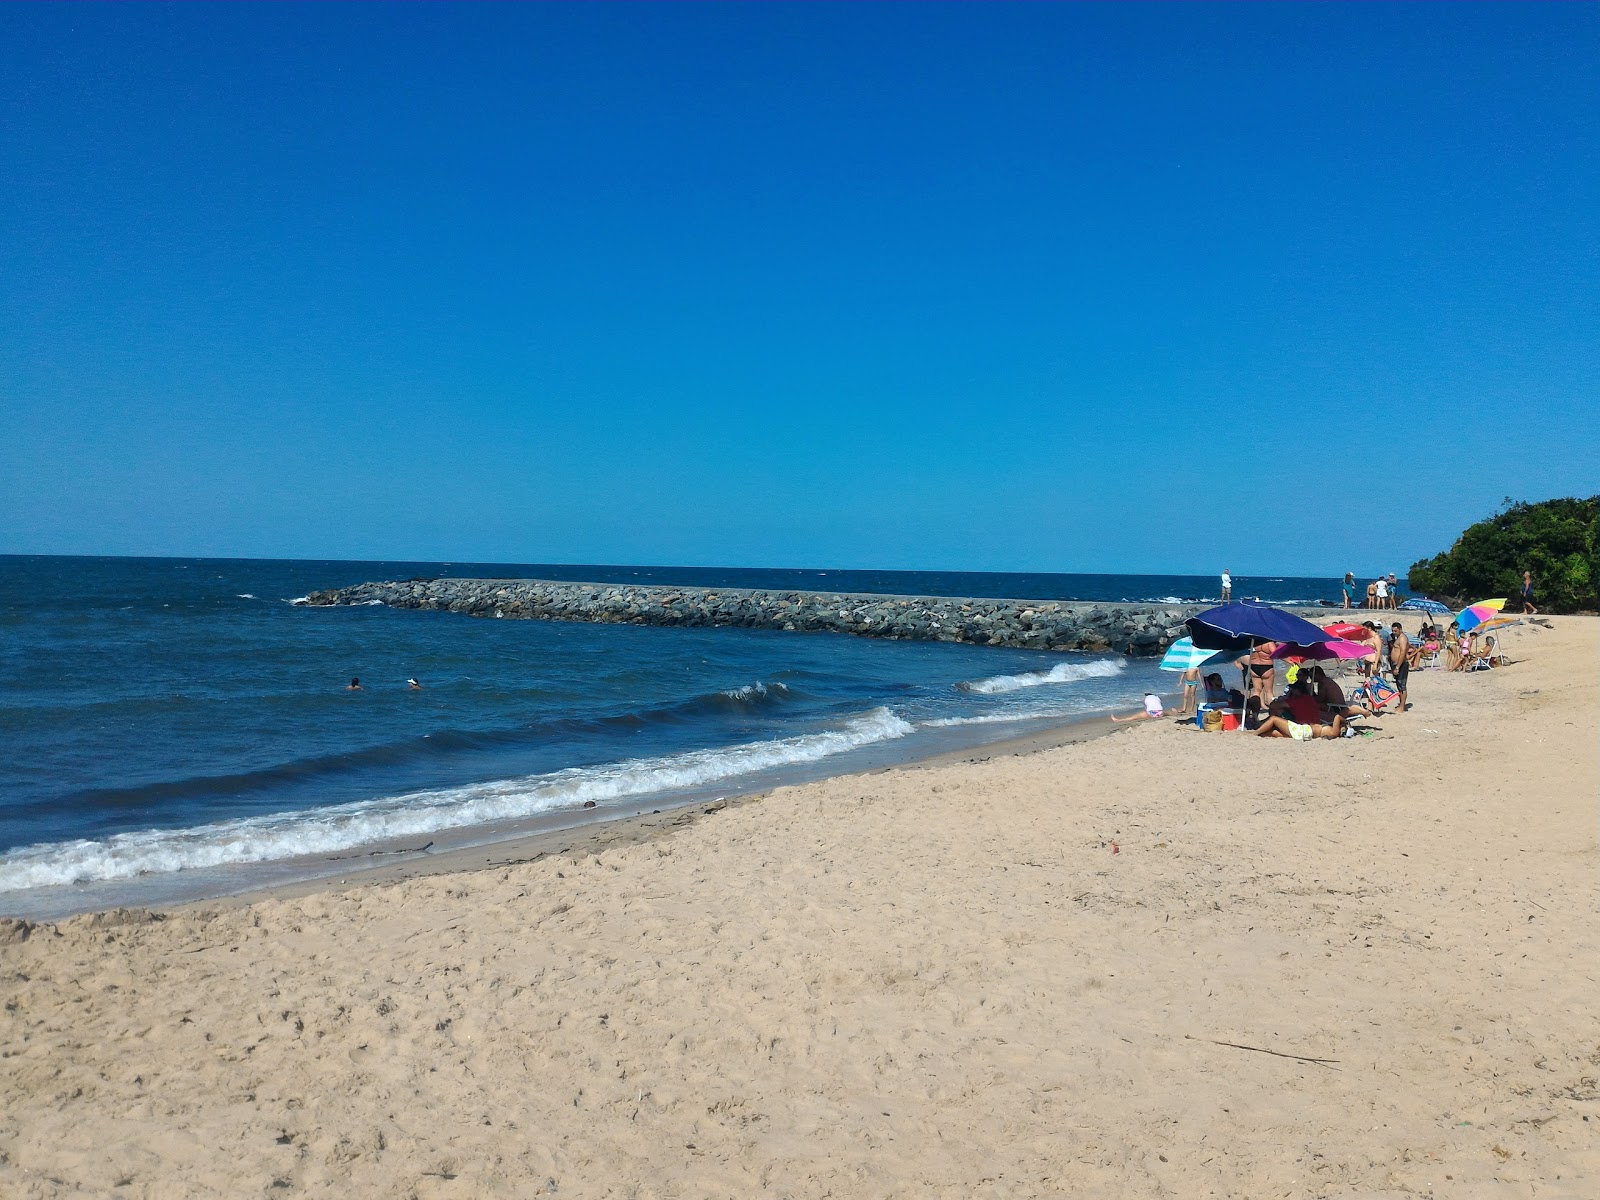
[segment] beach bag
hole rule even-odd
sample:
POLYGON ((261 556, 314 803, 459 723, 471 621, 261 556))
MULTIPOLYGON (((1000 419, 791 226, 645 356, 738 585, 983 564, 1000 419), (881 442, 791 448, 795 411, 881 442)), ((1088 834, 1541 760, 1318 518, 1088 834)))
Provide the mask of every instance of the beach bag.
POLYGON ((1221 710, 1215 709, 1207 709, 1204 714, 1203 723, 1203 730, 1207 732, 1220 732, 1223 728, 1223 714, 1221 710))

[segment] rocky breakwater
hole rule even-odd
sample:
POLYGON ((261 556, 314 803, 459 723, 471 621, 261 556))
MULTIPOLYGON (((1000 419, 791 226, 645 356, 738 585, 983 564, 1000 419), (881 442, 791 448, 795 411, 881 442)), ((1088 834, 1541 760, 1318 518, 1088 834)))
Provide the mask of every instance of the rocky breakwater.
POLYGON ((302 603, 317 606, 383 604, 392 607, 454 612, 482 618, 533 619, 687 627, 727 627, 836 632, 872 637, 951 642, 1045 650, 1115 651, 1133 656, 1157 655, 1184 632, 1181 622, 1196 609, 1150 604, 1094 604, 1073 602, 601 584, 521 579, 415 579, 407 581, 377 582, 311 593, 302 603))

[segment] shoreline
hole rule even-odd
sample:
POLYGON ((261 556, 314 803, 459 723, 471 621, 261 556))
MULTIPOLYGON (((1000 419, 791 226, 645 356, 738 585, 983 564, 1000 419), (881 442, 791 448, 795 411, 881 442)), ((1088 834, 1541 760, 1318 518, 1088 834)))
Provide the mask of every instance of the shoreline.
MULTIPOLYGON (((964 746, 929 748, 913 757, 830 771, 822 760, 790 781, 759 783, 760 771, 741 784, 736 778, 727 789, 703 786, 686 794, 668 792, 642 802, 658 806, 646 811, 629 804, 584 809, 557 809, 525 820, 529 831, 495 833, 492 826, 461 826, 439 831, 438 838, 463 842, 433 850, 370 842, 337 855, 318 856, 323 863, 348 860, 344 868, 317 867, 291 859, 238 864, 233 868, 253 872, 278 870, 294 875, 284 881, 217 886, 203 895, 166 898, 159 891, 146 899, 125 894, 142 888, 137 880, 115 879, 34 891, 33 902, 7 906, 7 896, 28 898, 25 892, 0 893, 0 921, 24 920, 42 925, 111 911, 167 913, 218 906, 244 906, 263 898, 300 896, 431 876, 480 870, 552 856, 593 853, 608 846, 637 843, 662 835, 707 812, 758 800, 778 787, 794 787, 841 777, 865 776, 1036 751, 1114 733, 1125 727, 1108 721, 1109 711, 1095 710, 1041 728, 964 746), (98 889, 111 895, 79 902, 68 893, 71 888, 98 889), (715 798, 695 793, 722 790, 715 798)), ((187 871, 149 877, 148 882, 182 892, 187 871)), ((887 754, 894 743, 862 748, 858 755, 887 754)), ((1024 719, 1018 725, 1036 724, 1040 718, 1024 719)))
MULTIPOLYGON (((505 860, 572 852, 574 846, 604 846, 635 838, 610 827, 635 822, 667 821, 710 804, 741 801, 754 794, 839 776, 852 776, 1008 753, 1013 744, 1036 748, 1082 740, 1115 710, 1102 708, 1067 718, 1017 718, 1017 726, 1052 724, 994 741, 981 740, 952 749, 923 747, 902 758, 894 754, 895 742, 866 746, 844 753, 833 767, 824 760, 782 768, 755 772, 743 779, 731 778, 725 787, 707 784, 618 803, 603 803, 597 812, 560 808, 517 820, 512 828, 497 828, 494 824, 451 826, 406 838, 379 839, 354 845, 343 851, 100 880, 0 893, 0 915, 36 921, 65 920, 82 914, 134 908, 161 911, 218 903, 242 904, 267 895, 304 895, 337 887, 476 869, 505 860), (889 760, 864 766, 859 762, 875 758, 889 760), (263 879, 226 878, 231 875, 267 877, 263 879), (79 898, 74 890, 100 893, 79 898), (323 865, 348 860, 346 867, 323 865)), ((1325 617, 1327 610, 1293 609, 1301 615, 1325 617)), ((1162 692, 1164 699, 1176 703, 1176 692, 1162 692)))
POLYGON ((1600 978, 1595 884, 1599 625, 1557 617, 1507 634, 1512 665, 1479 674, 1414 673, 1412 712, 1387 718, 1377 737, 1316 743, 1210 734, 1147 720, 1055 747, 999 744, 932 762, 790 786, 599 845, 481 869, 151 912, 108 912, 45 924, 0 923, 0 1191, 53 1199, 75 1192, 153 1197, 336 1191, 345 1196, 706 1195, 995 1197, 1039 1194, 1589 1196, 1600 1183, 1600 1055, 1589 1001, 1600 978))
MULTIPOLYGON (((248 906, 267 899, 285 900, 356 887, 383 887, 419 878, 461 874, 527 864, 551 857, 580 858, 615 848, 648 844, 724 810, 758 804, 776 788, 735 791, 711 801, 693 800, 660 810, 596 818, 586 822, 432 854, 401 858, 352 871, 345 878, 329 875, 266 886, 224 896, 149 907, 149 911, 168 913, 248 906)), ((844 772, 785 787, 804 787, 809 783, 929 770, 960 763, 976 764, 995 758, 1029 755, 1122 732, 1130 726, 1111 724, 1104 714, 1094 714, 1044 730, 955 750, 943 750, 905 762, 844 772)), ((107 910, 89 910, 76 916, 107 910)))

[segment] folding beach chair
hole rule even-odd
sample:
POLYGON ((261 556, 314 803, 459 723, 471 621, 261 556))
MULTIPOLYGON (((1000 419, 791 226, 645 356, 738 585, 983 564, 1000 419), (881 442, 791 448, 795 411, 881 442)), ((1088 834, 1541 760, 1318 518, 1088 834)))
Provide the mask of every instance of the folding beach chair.
POLYGON ((1358 702, 1375 713, 1382 712, 1388 705, 1397 704, 1399 692, 1389 681, 1375 675, 1352 691, 1349 698, 1352 702, 1358 702))
POLYGON ((1490 634, 1485 637, 1484 648, 1478 657, 1468 666, 1467 671, 1478 671, 1487 670, 1506 665, 1509 661, 1500 650, 1497 634, 1490 634))

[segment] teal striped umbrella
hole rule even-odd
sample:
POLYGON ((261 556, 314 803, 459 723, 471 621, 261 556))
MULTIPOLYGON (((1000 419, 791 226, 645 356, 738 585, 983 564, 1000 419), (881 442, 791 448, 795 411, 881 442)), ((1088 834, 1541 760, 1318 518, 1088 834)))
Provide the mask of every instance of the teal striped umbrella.
POLYGON ((1190 637, 1186 636, 1173 642, 1159 665, 1163 671, 1182 672, 1214 660, 1229 657, 1228 652, 1196 647, 1190 637))

